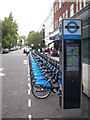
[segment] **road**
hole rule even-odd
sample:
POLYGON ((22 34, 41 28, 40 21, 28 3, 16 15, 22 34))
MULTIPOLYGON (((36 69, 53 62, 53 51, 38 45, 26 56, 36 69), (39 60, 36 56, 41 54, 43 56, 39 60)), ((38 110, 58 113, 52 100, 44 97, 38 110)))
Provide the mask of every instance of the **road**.
POLYGON ((27 75, 28 73, 27 64, 23 64, 25 59, 26 61, 27 59, 28 58, 24 55, 23 55, 21 50, 17 51, 15 51, 8 54, 3 54, 2 58, 3 70, 4 68, 3 73, 5 73, 5 75, 2 80, 2 114, 3 118, 27 118, 28 113, 29 115, 28 110, 27 101, 29 96, 27 94, 28 86, 27 88, 27 83, 28 81, 27 80, 28 76, 27 75))
MULTIPOLYGON (((61 118, 61 113, 60 115, 61 109, 59 105, 59 99, 57 95, 52 93, 48 98, 41 100, 38 99, 33 96, 31 92, 29 70, 28 57, 24 54, 22 49, 20 50, 16 50, 18 51, 11 52, 8 54, 3 54, 2 57, 2 66, 0 66, 0 68, 3 67, 2 73, 3 73, 6 75, 2 77, 2 117, 5 118, 42 118, 46 119, 49 118, 61 118)), ((81 97, 83 98, 82 111, 82 118, 87 118, 88 116, 88 98, 84 95, 81 97)))

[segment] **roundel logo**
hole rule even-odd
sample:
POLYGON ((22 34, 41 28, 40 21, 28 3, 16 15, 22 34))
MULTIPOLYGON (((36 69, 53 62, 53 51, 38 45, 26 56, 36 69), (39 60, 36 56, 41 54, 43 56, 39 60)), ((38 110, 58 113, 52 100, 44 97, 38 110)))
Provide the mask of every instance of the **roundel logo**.
POLYGON ((78 31, 79 27, 77 23, 73 21, 71 21, 67 23, 67 27, 66 25, 65 27, 69 33, 76 33, 78 31))

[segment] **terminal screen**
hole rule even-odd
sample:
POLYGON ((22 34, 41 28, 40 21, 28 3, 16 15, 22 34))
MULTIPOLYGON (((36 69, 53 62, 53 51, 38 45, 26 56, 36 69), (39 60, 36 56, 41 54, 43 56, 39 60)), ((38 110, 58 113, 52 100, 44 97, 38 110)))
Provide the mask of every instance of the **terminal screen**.
POLYGON ((66 70, 69 71, 79 71, 79 46, 73 44, 72 46, 68 45, 67 46, 66 51, 67 61, 66 66, 67 64, 66 70))

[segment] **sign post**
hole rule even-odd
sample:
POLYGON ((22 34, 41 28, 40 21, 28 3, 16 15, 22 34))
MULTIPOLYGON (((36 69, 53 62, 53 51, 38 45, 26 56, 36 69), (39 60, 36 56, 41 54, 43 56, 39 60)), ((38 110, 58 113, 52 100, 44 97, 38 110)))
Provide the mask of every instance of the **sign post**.
POLYGON ((81 98, 82 88, 81 74, 82 70, 81 57, 81 41, 82 37, 81 32, 81 20, 77 19, 62 19, 62 21, 60 23, 59 36, 59 40, 60 40, 62 44, 61 48, 62 46, 60 53, 61 51, 60 60, 60 68, 62 75, 62 99, 61 96, 59 100, 62 108, 62 117, 67 117, 72 116, 70 117, 76 116, 80 116, 81 114, 81 98), (62 66, 62 70, 61 68, 62 66))

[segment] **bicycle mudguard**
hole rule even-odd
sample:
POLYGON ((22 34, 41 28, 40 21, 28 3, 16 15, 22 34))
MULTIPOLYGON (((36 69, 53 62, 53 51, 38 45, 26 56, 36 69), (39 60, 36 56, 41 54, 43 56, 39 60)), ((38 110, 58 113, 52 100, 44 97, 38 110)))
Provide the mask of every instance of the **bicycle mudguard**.
POLYGON ((59 72, 59 79, 62 79, 62 76, 59 72))
POLYGON ((59 74, 59 81, 62 86, 62 76, 63 75, 59 74))
POLYGON ((32 68, 33 72, 37 72, 35 73, 39 72, 42 73, 41 69, 36 69, 38 68, 34 69, 36 68, 32 68))
POLYGON ((43 74, 43 72, 41 71, 36 70, 32 72, 34 73, 32 74, 43 74))
MULTIPOLYGON (((35 81, 36 80, 41 79, 45 79, 43 78, 46 76, 40 75, 42 76, 38 75, 40 76, 34 76, 35 81)), ((45 78, 46 81, 48 79, 46 78, 45 78)))
POLYGON ((44 80, 35 80, 37 81, 33 84, 40 86, 40 85, 44 86, 46 84, 46 87, 49 87, 50 89, 51 85, 49 81, 47 84, 45 83, 48 81, 44 80))
POLYGON ((45 74, 38 72, 40 73, 33 73, 34 78, 36 76, 45 76, 45 74))

